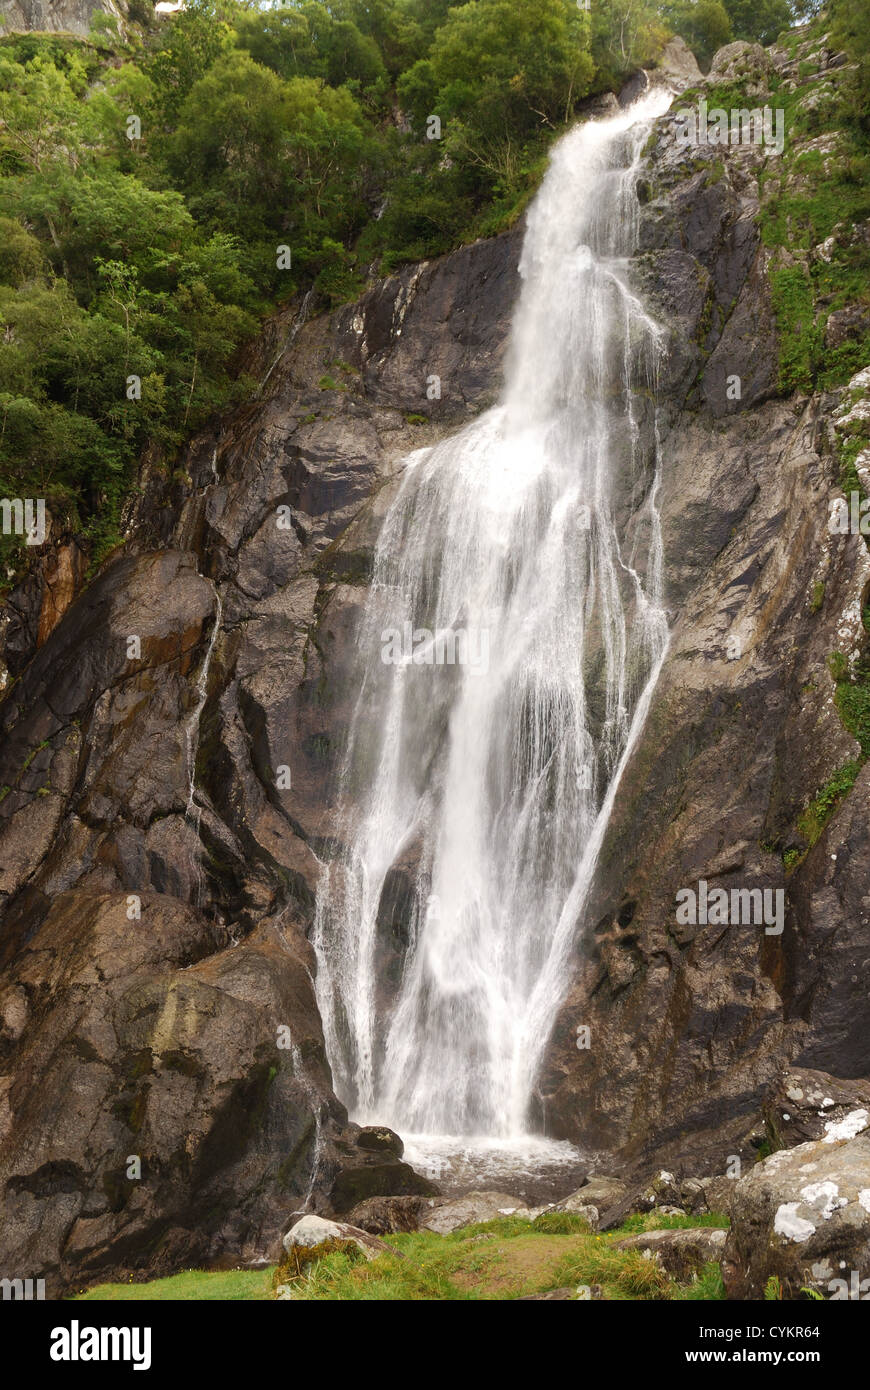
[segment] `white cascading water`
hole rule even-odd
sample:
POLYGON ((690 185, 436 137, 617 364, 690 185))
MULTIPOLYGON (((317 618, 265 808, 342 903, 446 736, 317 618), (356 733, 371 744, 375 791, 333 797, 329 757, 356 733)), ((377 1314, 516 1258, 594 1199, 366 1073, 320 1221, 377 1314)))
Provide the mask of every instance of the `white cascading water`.
POLYGON ((529 1134, 529 1101, 554 1017, 569 981, 569 962, 621 770, 644 719, 668 639, 663 605, 655 393, 662 334, 627 285, 627 258, 636 247, 638 162, 652 119, 666 110, 670 95, 659 90, 617 117, 576 127, 556 145, 544 183, 529 213, 520 266, 521 282, 501 403, 454 437, 410 456, 379 535, 372 582, 358 637, 358 695, 341 780, 340 854, 323 869, 313 938, 319 959, 317 991, 336 1090, 359 1122, 381 1122, 413 1136, 470 1136, 507 1144, 529 1134), (398 885, 404 883, 405 950, 397 963, 383 922, 398 885), (442 636, 434 646, 421 630, 442 636))

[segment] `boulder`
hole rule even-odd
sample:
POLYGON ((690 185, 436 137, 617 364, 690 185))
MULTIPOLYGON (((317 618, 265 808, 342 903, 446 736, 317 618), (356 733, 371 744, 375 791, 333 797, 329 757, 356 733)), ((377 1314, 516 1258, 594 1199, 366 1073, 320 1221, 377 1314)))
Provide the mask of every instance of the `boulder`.
POLYGON ((830 314, 825 325, 825 343, 827 347, 838 347, 848 342, 862 340, 870 330, 870 314, 860 306, 852 305, 835 311, 830 314))
POLYGON ((552 1206, 551 1210, 572 1212, 588 1206, 596 1207, 603 1210, 611 1208, 628 1194, 628 1186, 620 1179, 602 1176, 593 1176, 579 1189, 552 1206))
POLYGON ((853 1284, 866 1280, 870 1269, 870 1133, 865 1118, 863 1130, 852 1138, 838 1138, 836 1134, 854 1129, 861 1112, 854 1111, 824 1138, 772 1154, 736 1183, 731 1208, 732 1223, 725 1248, 722 1269, 729 1299, 762 1299, 768 1280, 777 1279, 783 1298, 798 1299, 804 1287, 811 1287, 826 1297, 848 1297, 853 1284))
POLYGON ((707 1211, 729 1215, 735 1184, 738 1179, 721 1175, 700 1180, 703 1187, 705 1205, 707 1211))
POLYGON ((633 1235, 616 1243, 616 1248, 622 1250, 638 1250, 656 1261, 672 1278, 683 1281, 708 1262, 721 1260, 725 1248, 727 1231, 709 1226, 676 1230, 660 1229, 633 1235))
POLYGON ((702 74, 692 50, 681 36, 674 36, 665 46, 658 60, 655 72, 657 77, 664 78, 668 85, 678 90, 694 85, 702 80, 702 74))
POLYGON ((709 1211, 707 1203, 703 1179, 688 1178, 682 1181, 680 1186, 681 1194, 681 1203, 685 1210, 692 1213, 709 1211))
POLYGON ((539 1216, 545 1216, 552 1212, 565 1213, 581 1218, 593 1231, 598 1231, 600 1224, 600 1211, 599 1206, 572 1201, 570 1205, 562 1204, 532 1209, 529 1214, 531 1219, 535 1220, 539 1216))
POLYGON ((348 1223, 328 1220, 312 1214, 302 1216, 284 1235, 282 1243, 285 1251, 291 1259, 297 1258, 301 1269, 308 1261, 309 1252, 315 1259, 318 1248, 336 1243, 353 1245, 369 1262, 386 1253, 398 1254, 393 1248, 369 1233, 348 1223))
POLYGON ((463 1227, 509 1215, 529 1216, 529 1210, 524 1202, 512 1195, 495 1191, 473 1191, 461 1197, 441 1203, 428 1213, 420 1223, 420 1229, 432 1231, 441 1234, 448 1234, 463 1227))
POLYGON ((771 68, 771 58, 761 45, 744 40, 739 40, 730 43, 717 50, 712 59, 709 75, 710 82, 721 82, 726 78, 732 78, 747 73, 767 73, 771 68))
POLYGON ((361 1128, 356 1141, 359 1148, 368 1151, 392 1154, 400 1159, 404 1152, 404 1145, 399 1135, 387 1127, 381 1126, 369 1126, 361 1128))
POLYGON ((832 1128, 847 1120, 849 1115, 861 1110, 870 1111, 870 1081, 860 1079, 841 1081, 822 1071, 793 1068, 777 1079, 765 1099, 763 1114, 767 1134, 774 1149, 790 1148, 803 1143, 824 1138, 832 1128))
POLYGON ((348 1222, 374 1235, 417 1231, 421 1216, 435 1206, 435 1198, 411 1195, 396 1197, 374 1197, 361 1202, 348 1213, 348 1222))
POLYGON ((372 1198, 415 1196, 430 1197, 439 1195, 439 1188, 397 1156, 396 1149, 403 1151, 402 1141, 394 1132, 383 1127, 360 1128, 350 1124, 335 1145, 340 1160, 329 1194, 329 1205, 335 1214, 344 1215, 363 1202, 372 1198))
POLYGON ((678 1206, 681 1199, 681 1183, 673 1173, 662 1168, 653 1179, 643 1197, 644 1201, 649 1200, 650 1207, 662 1208, 666 1206, 678 1206))

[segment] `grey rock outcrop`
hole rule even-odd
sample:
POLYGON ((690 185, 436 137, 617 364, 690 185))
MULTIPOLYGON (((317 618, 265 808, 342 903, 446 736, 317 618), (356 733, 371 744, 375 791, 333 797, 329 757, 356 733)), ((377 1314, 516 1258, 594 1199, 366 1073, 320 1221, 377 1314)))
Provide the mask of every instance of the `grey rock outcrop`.
POLYGON ((95 14, 101 12, 111 17, 116 23, 118 32, 123 34, 127 13, 127 5, 124 0, 0 0, 0 15, 3 19, 5 32, 26 32, 30 31, 67 32, 83 38, 89 36, 95 14))
POLYGON ((386 1253, 396 1253, 389 1245, 350 1223, 338 1222, 313 1215, 308 1215, 300 1218, 286 1233, 282 1242, 285 1252, 289 1255, 296 1255, 303 1267, 323 1245, 350 1245, 360 1252, 368 1262, 386 1253))
POLYGON ((736 1299, 762 1298, 769 1280, 775 1279, 783 1297, 796 1299, 806 1286, 831 1299, 864 1298, 870 1290, 870 1140, 868 1112, 864 1111, 864 1129, 852 1138, 837 1139, 835 1130, 824 1140, 806 1143, 771 1155, 736 1184, 731 1211, 732 1221, 722 1265, 728 1297, 736 1299))
POLYGON ((763 1113, 766 1129, 772 1145, 776 1150, 793 1147, 813 1140, 821 1140, 850 1116, 863 1110, 870 1114, 870 1081, 841 1081, 823 1072, 806 1069, 794 1068, 779 1077, 765 1099, 763 1113))
POLYGON ((504 1215, 524 1215, 527 1210, 524 1202, 510 1194, 493 1191, 468 1192, 462 1197, 441 1203, 425 1214, 420 1222, 420 1228, 440 1234, 447 1234, 473 1224, 495 1220, 504 1215))
POLYGON ((616 1243, 616 1248, 625 1251, 635 1250, 652 1259, 673 1278, 682 1282, 686 1281, 704 1265, 711 1262, 718 1263, 722 1258, 726 1242, 727 1231, 709 1226, 671 1230, 667 1229, 654 1230, 631 1236, 616 1243))

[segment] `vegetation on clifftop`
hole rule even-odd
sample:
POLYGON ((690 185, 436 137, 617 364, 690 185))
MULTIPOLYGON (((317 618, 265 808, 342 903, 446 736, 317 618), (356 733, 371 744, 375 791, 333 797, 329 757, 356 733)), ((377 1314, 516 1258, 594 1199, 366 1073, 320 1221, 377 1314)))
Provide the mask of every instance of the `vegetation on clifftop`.
MULTIPOLYGON (((0 44, 0 497, 44 497, 56 522, 83 537, 96 561, 119 540, 121 508, 144 448, 168 470, 184 441, 216 411, 250 394, 251 384, 238 374, 239 350, 265 314, 312 286, 326 306, 355 297, 371 275, 511 226, 537 187, 550 145, 588 95, 617 86, 636 66, 654 59, 671 32, 683 33, 701 56, 732 37, 767 38, 802 7, 788 0, 597 0, 590 11, 569 0, 297 0, 265 10, 251 0, 191 0, 171 20, 156 20, 150 0, 135 0, 128 35, 122 39, 113 18, 98 11, 89 41, 60 34, 13 34, 0 44)), ((29 553, 18 536, 1 536, 0 555, 10 580, 29 553)))

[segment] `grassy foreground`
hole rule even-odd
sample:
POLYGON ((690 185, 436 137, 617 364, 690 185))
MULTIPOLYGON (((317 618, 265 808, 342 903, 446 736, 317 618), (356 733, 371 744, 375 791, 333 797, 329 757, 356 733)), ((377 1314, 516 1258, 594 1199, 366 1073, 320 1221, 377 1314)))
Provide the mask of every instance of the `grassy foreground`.
POLYGON ((284 1267, 213 1273, 193 1270, 148 1283, 102 1284, 79 1296, 82 1300, 262 1300, 271 1298, 274 1284, 289 1281, 296 1301, 487 1301, 510 1300, 559 1288, 598 1285, 605 1300, 715 1300, 724 1297, 718 1264, 707 1264, 690 1283, 679 1284, 639 1251, 615 1249, 620 1239, 643 1230, 705 1226, 727 1227, 727 1217, 716 1215, 688 1217, 634 1217, 617 1231, 594 1235, 579 1216, 547 1212, 532 1223, 514 1216, 471 1226, 446 1237, 426 1232, 390 1236, 389 1242, 397 1252, 369 1262, 355 1252, 336 1250, 323 1256, 306 1278, 292 1279, 284 1267))
POLYGON ((76 1301, 193 1301, 214 1300, 235 1301, 270 1300, 273 1295, 274 1267, 263 1267, 257 1270, 243 1269, 214 1272, 187 1270, 176 1275, 144 1283, 110 1283, 97 1286, 77 1296, 76 1301))

